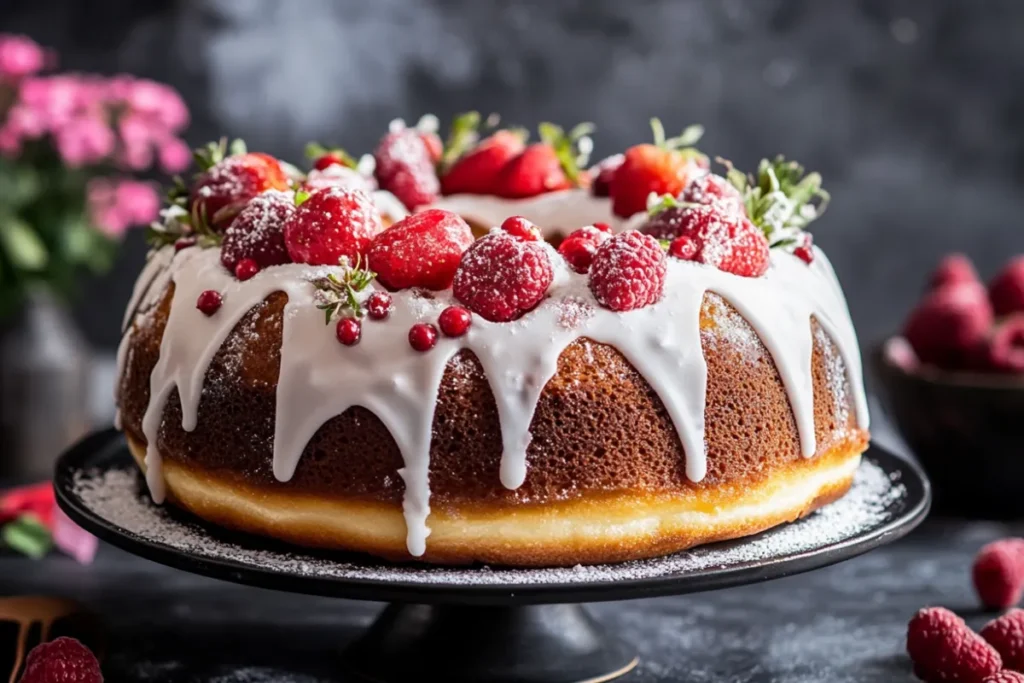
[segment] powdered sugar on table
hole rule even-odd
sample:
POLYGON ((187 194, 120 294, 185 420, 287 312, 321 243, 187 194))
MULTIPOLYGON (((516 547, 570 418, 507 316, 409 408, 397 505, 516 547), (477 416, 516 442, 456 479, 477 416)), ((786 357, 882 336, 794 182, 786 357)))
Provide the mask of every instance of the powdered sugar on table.
POLYGON ((660 558, 618 564, 545 569, 477 568, 456 568, 382 564, 369 560, 340 559, 302 551, 260 548, 255 538, 250 546, 214 536, 203 526, 151 501, 138 471, 132 468, 77 472, 73 494, 96 515, 130 534, 170 549, 207 559, 233 562, 264 571, 311 578, 430 585, 515 585, 606 583, 655 578, 743 566, 748 563, 789 556, 840 543, 887 522, 907 492, 896 476, 887 475, 879 466, 865 458, 847 495, 804 519, 746 539, 706 546, 660 558))

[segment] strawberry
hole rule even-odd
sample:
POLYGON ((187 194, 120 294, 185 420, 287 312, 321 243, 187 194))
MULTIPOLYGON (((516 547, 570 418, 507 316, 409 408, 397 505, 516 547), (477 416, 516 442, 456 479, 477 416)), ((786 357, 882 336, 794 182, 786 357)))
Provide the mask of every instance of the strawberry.
POLYGON ((498 176, 507 162, 519 155, 525 148, 525 131, 505 129, 498 130, 474 146, 478 133, 480 118, 478 113, 470 112, 455 118, 440 162, 441 174, 441 190, 444 195, 461 194, 494 194, 498 176))
POLYGON ((203 170, 194 183, 189 196, 189 204, 194 214, 205 218, 206 222, 215 229, 225 228, 251 198, 268 190, 288 190, 289 180, 279 161, 270 155, 246 151, 243 143, 235 140, 229 153, 224 140, 217 144, 208 145, 206 149, 196 153, 196 159, 203 170))
POLYGON ((603 197, 608 197, 610 192, 610 186, 612 179, 624 160, 624 154, 617 154, 606 158, 596 164, 588 170, 592 179, 591 188, 591 192, 594 196, 603 197))
POLYGON ((581 175, 579 167, 585 163, 590 144, 587 136, 594 128, 589 124, 580 124, 567 134, 560 127, 550 123, 542 123, 539 128, 542 142, 529 145, 523 152, 506 164, 498 175, 495 194, 507 198, 526 198, 554 191, 567 189, 579 185, 581 175))
POLYGON ((677 197, 707 163, 707 157, 692 147, 702 136, 704 130, 699 126, 689 126, 679 137, 666 140, 663 127, 657 118, 651 120, 655 142, 633 146, 626 151, 622 163, 611 179, 609 189, 613 211, 618 216, 627 218, 646 210, 649 196, 653 194, 677 197))
POLYGON ((672 207, 654 215, 641 231, 660 239, 672 239, 668 252, 674 257, 714 266, 720 270, 747 277, 759 277, 767 271, 770 261, 769 244, 762 231, 745 217, 712 204, 701 204, 686 208, 672 207), (672 212, 671 220, 666 220, 665 214, 672 212))
POLYGON ((390 289, 395 290, 416 287, 432 290, 443 290, 450 286, 463 253, 473 243, 473 233, 468 224, 457 214, 438 209, 430 209, 410 215, 380 233, 374 238, 367 254, 369 268, 376 273, 379 281, 390 289))
POLYGON ((440 191, 440 185, 435 171, 432 153, 420 132, 414 128, 397 127, 383 138, 374 153, 376 163, 375 175, 381 188, 392 193, 411 211, 420 206, 429 204, 436 200, 440 191))
POLYGON ((343 257, 352 262, 358 262, 365 254, 374 236, 383 230, 382 219, 370 196, 360 190, 352 190, 336 187, 329 187, 305 196, 300 193, 296 201, 301 202, 294 213, 286 219, 284 226, 284 238, 288 253, 293 262, 315 265, 338 265, 343 257))
POLYGON ((328 149, 318 143, 312 142, 307 144, 305 151, 307 158, 311 160, 315 169, 319 171, 323 171, 331 166, 337 165, 353 169, 357 168, 357 161, 343 149, 339 148, 328 149))

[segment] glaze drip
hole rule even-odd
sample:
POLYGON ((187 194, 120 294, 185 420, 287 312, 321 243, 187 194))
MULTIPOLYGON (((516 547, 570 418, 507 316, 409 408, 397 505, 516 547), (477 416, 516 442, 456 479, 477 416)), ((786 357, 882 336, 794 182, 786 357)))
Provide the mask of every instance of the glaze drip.
MULTIPOLYGON (((403 505, 409 554, 420 557, 425 552, 430 511, 429 458, 434 407, 447 362, 464 348, 476 355, 487 377, 498 408, 502 435, 501 484, 512 490, 525 481, 532 418, 541 392, 557 370, 559 356, 568 345, 581 336, 616 347, 658 394, 673 422, 686 456, 686 477, 699 482, 707 473, 704 421, 707 368, 701 346, 700 312, 705 292, 713 292, 732 304, 753 328, 775 362, 792 405, 804 457, 816 453, 813 413, 812 317, 837 345, 853 391, 858 425, 866 430, 869 421, 856 336, 835 274, 820 249, 811 267, 790 254, 773 250, 771 267, 763 278, 743 278, 703 265, 669 259, 664 297, 655 305, 621 314, 599 307, 588 289, 586 276, 574 273, 548 248, 557 273, 548 298, 534 310, 512 323, 492 323, 477 317, 466 335, 455 340, 441 336, 432 351, 419 353, 408 344, 408 329, 416 322, 436 323, 441 311, 454 302, 450 290, 425 294, 410 290, 392 293, 394 308, 387 321, 363 320, 361 342, 350 348, 337 343, 333 324, 326 326, 312 278, 341 269, 293 264, 268 268, 246 282, 239 282, 221 266, 219 249, 189 249, 176 254, 156 253, 149 264, 164 264, 175 291, 158 361, 150 377, 151 399, 143 420, 148 481, 154 499, 162 502, 164 495, 157 438, 166 400, 176 388, 182 403, 182 428, 195 429, 204 376, 217 350, 242 316, 276 290, 288 295, 283 317, 280 377, 277 386, 273 468, 275 477, 284 482, 293 476, 306 445, 324 423, 355 405, 372 411, 389 430, 402 454, 403 466, 398 473, 406 484, 403 505), (196 297, 207 288, 223 294, 223 306, 209 318, 195 308, 196 297)), ((148 265, 143 275, 154 281, 132 308, 149 305, 164 293, 148 265)), ((376 282, 359 295, 365 298, 376 290, 376 282)))

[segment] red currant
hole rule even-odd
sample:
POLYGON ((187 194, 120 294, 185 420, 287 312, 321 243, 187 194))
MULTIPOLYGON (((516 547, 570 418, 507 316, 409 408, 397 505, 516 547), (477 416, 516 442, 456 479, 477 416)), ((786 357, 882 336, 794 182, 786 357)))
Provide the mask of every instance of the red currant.
POLYGON ((258 264, 252 259, 246 258, 239 261, 235 268, 235 275, 238 280, 245 281, 249 279, 259 272, 260 269, 258 264))
POLYGON ((472 323, 472 316, 469 310, 460 306, 451 306, 444 309, 439 317, 439 325, 442 332, 449 337, 458 337, 464 335, 472 323))
POLYGON ((351 346, 359 342, 361 335, 361 323, 355 318, 347 317, 339 320, 336 327, 336 335, 339 342, 347 346, 351 346))
POLYGON ((669 254, 676 258, 689 261, 694 259, 699 250, 699 245, 697 240, 690 235, 683 235, 673 240, 670 244, 669 250, 669 254))
POLYGON ((537 226, 521 216, 514 216, 506 219, 501 225, 501 229, 505 232, 523 241, 542 241, 542 236, 541 231, 537 226))
POLYGON ((392 297, 386 292, 376 292, 367 299, 366 305, 369 317, 376 320, 381 320, 388 317, 392 308, 392 297))
POLYGON ((411 328, 409 332, 409 342, 413 349, 422 352, 428 351, 436 345, 438 334, 437 328, 434 325, 426 323, 416 323, 411 328))
POLYGON ((205 290, 198 296, 196 307, 206 315, 211 316, 218 311, 222 304, 223 300, 222 295, 218 292, 214 290, 205 290))

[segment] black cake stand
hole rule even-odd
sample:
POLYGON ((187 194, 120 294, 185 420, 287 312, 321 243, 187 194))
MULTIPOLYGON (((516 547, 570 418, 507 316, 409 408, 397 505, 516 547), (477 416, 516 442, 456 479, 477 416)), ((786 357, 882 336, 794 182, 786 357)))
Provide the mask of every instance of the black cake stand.
POLYGON ((74 521, 103 540, 139 556, 183 570, 228 581, 284 591, 390 603, 363 636, 341 653, 339 665, 367 680, 388 683, 436 679, 451 683, 575 683, 608 681, 630 672, 639 662, 633 651, 590 616, 580 603, 684 594, 758 582, 804 572, 846 560, 905 535, 927 516, 931 499, 929 483, 917 465, 872 446, 860 468, 872 468, 875 483, 892 484, 884 491, 851 493, 821 513, 751 538, 715 544, 665 558, 613 565, 567 569, 445 568, 389 564, 365 557, 312 552, 214 528, 180 511, 151 502, 120 433, 108 429, 85 438, 60 458, 54 475, 58 504, 74 521), (861 525, 848 522, 857 512, 833 506, 870 505, 873 511, 861 525))

